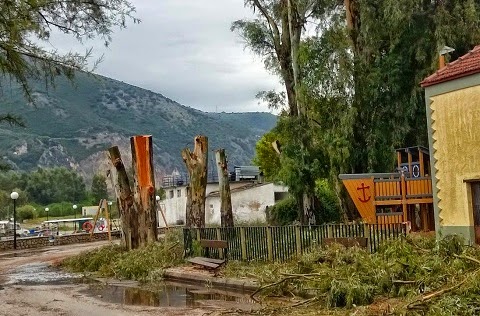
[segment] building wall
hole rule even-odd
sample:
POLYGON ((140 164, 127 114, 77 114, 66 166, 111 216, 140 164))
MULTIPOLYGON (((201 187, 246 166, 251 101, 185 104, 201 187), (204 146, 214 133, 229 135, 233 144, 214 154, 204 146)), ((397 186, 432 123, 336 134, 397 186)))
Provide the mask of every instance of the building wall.
POLYGON ((82 216, 91 216, 96 215, 96 214, 98 210, 98 205, 93 205, 95 206, 86 206, 82 207, 82 216))
MULTIPOLYGON (((266 221, 266 215, 265 210, 266 206, 271 206, 275 204, 275 196, 274 192, 285 190, 283 187, 274 185, 273 183, 268 183, 263 185, 236 192, 232 192, 232 211, 235 222, 241 222, 266 221)), ((206 198, 206 224, 220 224, 221 222, 220 209, 221 201, 219 196, 214 196, 206 198)))
POLYGON ((441 235, 454 233, 463 235, 469 241, 474 240, 473 225, 473 214, 471 206, 471 196, 468 181, 475 179, 480 179, 480 134, 478 130, 480 123, 480 79, 476 85, 472 85, 472 78, 468 78, 462 88, 462 79, 458 79, 451 83, 446 83, 426 88, 427 109, 430 116, 428 121, 430 126, 429 135, 430 141, 431 161, 433 168, 435 207, 437 232, 441 235))
MULTIPOLYGON (((276 185, 272 183, 265 183, 264 185, 258 186, 244 190, 232 191, 232 209, 235 220, 246 221, 265 220, 265 206, 275 205, 275 192, 287 192, 287 187, 276 185)), ((186 186, 179 186, 177 187, 166 188, 166 199, 159 202, 163 206, 168 224, 173 225, 181 222, 185 223, 186 201, 186 186), (180 190, 180 196, 178 196, 178 190, 180 190)), ((220 224, 220 196, 211 193, 219 190, 218 183, 208 183, 205 191, 207 196, 205 205, 206 209, 206 224, 220 224)), ((245 182, 231 182, 231 190, 245 185, 245 182)), ((161 214, 158 214, 159 226, 161 227, 165 226, 161 214)))

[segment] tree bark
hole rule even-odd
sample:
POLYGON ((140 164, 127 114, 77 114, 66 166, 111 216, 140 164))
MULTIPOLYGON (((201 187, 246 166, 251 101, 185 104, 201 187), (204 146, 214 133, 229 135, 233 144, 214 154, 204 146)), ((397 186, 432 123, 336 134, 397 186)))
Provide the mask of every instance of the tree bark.
POLYGON ((137 212, 136 214, 139 236, 139 245, 144 246, 149 243, 157 241, 157 214, 155 204, 155 191, 154 170, 153 159, 152 136, 135 136, 130 139, 131 143, 132 161, 132 167, 134 175, 134 200, 137 212))
POLYGON ((208 149, 208 137, 201 135, 196 135, 194 142, 194 150, 192 154, 188 148, 182 149, 182 157, 186 165, 190 178, 190 194, 191 202, 190 207, 186 209, 186 217, 189 227, 201 228, 205 227, 205 203, 207 179, 208 149), (191 217, 191 222, 188 221, 190 215, 191 217))
POLYGON ((192 199, 191 190, 192 192, 190 185, 187 185, 186 190, 186 207, 185 222, 185 226, 188 227, 192 227, 193 223, 195 222, 194 219, 192 209, 192 199))
POLYGON ((134 198, 130 186, 128 177, 118 147, 116 146, 109 148, 109 158, 113 166, 110 172, 114 186, 121 220, 122 238, 121 245, 128 250, 138 248, 138 228, 135 224, 135 213, 134 198))
POLYGON ((233 227, 234 225, 233 214, 232 209, 231 194, 229 182, 229 175, 226 157, 225 153, 225 149, 218 149, 215 154, 216 154, 217 171, 218 175, 219 183, 219 191, 221 199, 220 216, 221 214, 221 227, 233 227))

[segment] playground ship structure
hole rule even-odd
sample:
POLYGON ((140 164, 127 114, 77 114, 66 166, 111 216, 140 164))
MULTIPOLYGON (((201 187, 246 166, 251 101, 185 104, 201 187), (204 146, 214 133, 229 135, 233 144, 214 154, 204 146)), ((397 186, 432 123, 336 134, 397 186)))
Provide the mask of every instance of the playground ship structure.
POLYGON ((412 231, 422 231, 426 232, 435 230, 433 205, 432 182, 430 170, 430 161, 428 149, 419 146, 397 149, 397 172, 391 173, 345 174, 339 176, 345 186, 359 213, 365 222, 371 224, 384 224, 410 222, 412 231))

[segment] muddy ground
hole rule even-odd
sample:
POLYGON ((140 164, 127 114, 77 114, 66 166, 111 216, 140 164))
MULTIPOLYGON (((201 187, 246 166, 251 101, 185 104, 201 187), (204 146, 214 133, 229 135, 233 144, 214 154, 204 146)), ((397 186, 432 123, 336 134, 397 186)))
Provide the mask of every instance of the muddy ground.
MULTIPOLYGON (((63 272, 50 268, 60 262, 64 258, 92 248, 108 244, 108 242, 96 242, 92 243, 52 247, 41 249, 0 253, 0 315, 26 315, 45 316, 57 315, 88 316, 99 315, 103 316, 142 315, 207 315, 236 314, 237 306, 235 301, 210 299, 206 300, 198 299, 192 304, 178 303, 179 299, 187 300, 181 294, 176 296, 177 302, 172 298, 172 294, 166 294, 167 306, 147 306, 150 305, 162 305, 159 298, 155 297, 155 304, 148 304, 149 298, 138 288, 132 293, 118 288, 113 292, 104 292, 112 288, 100 288, 100 292, 92 291, 92 283, 88 284, 79 279, 72 280, 70 275, 61 276, 63 272), (125 296, 130 300, 136 298, 147 303, 133 304, 125 301, 125 296), (113 299, 109 300, 104 299, 110 297, 118 297, 118 291, 122 291, 120 295, 120 301, 113 299)), ((190 290, 190 296, 200 291, 190 290)), ((170 287, 176 291, 180 291, 175 287, 170 287)))

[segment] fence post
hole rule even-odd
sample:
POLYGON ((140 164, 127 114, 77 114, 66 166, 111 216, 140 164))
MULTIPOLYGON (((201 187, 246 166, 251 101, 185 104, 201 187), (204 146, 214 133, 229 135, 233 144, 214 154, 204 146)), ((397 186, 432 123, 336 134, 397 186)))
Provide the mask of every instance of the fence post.
POLYGON ((268 259, 269 261, 273 261, 273 246, 272 231, 272 227, 268 226, 266 227, 267 245, 268 259))
POLYGON ((244 227, 240 227, 240 240, 241 244, 242 260, 247 260, 246 240, 245 228, 244 227))
POLYGON ((295 231, 296 247, 297 256, 300 257, 302 254, 301 234, 300 225, 296 225, 295 227, 295 231))

